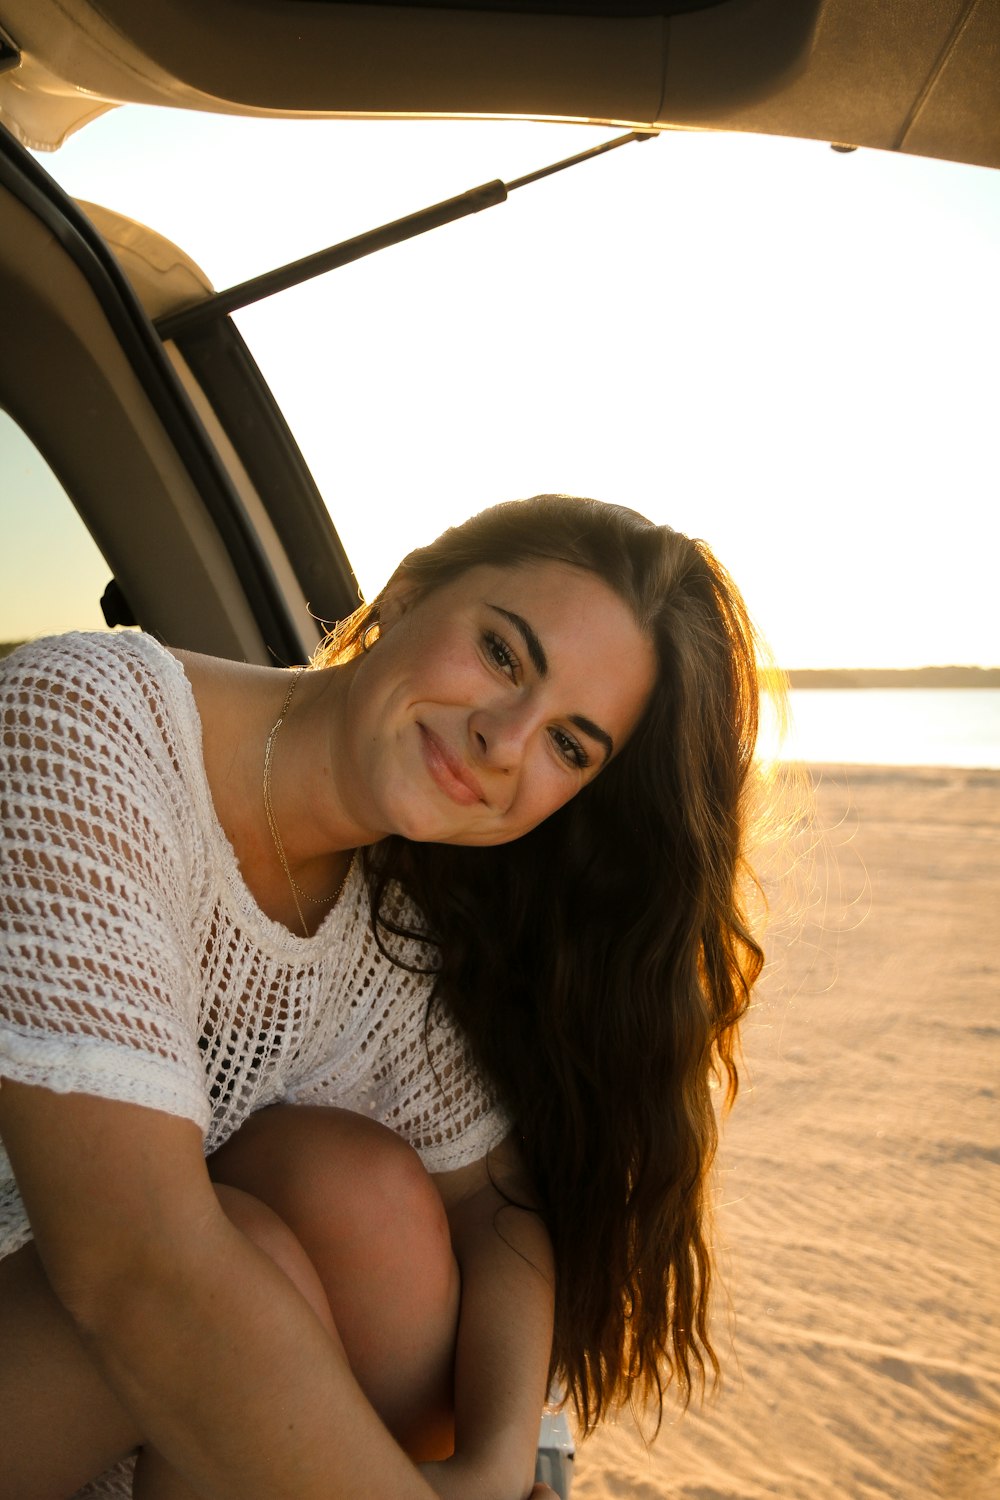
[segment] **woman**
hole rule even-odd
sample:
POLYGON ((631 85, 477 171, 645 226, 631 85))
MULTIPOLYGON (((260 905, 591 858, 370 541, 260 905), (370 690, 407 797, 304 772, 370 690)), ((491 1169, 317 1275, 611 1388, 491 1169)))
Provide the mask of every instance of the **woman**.
POLYGON ((758 702, 753 639, 739 595, 705 547, 620 508, 553 496, 491 509, 407 558, 380 596, 337 629, 310 672, 291 674, 166 652, 144 637, 69 638, 17 652, 4 670, 3 940, 0 1129, 21 1193, 9 1195, 0 1274, 3 1452, 12 1455, 0 1496, 62 1496, 138 1445, 138 1497, 526 1496, 540 1408, 550 1374, 562 1378, 586 1428, 628 1395, 661 1399, 670 1378, 684 1394, 715 1360, 705 1327, 711 1267, 702 1227, 704 1183, 716 1141, 710 1075, 721 1064, 734 1092, 733 1036, 761 962, 737 898, 758 702))

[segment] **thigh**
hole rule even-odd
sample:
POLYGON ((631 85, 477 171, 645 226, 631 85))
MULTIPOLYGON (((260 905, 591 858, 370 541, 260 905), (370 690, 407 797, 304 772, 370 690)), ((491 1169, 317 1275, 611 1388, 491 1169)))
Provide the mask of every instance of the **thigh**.
POLYGON ((69 1317, 52 1292, 32 1244, 0 1261, 0 1454, 0 1500, 52 1500, 53 1495, 69 1495, 136 1445, 140 1437, 131 1418, 126 1414, 92 1362, 69 1317))
POLYGON ((298 1106, 276 1106, 255 1115, 208 1163, 214 1181, 237 1187, 267 1203, 290 1228, 315 1267, 356 1378, 389 1427, 415 1457, 435 1457, 451 1450, 452 1434, 452 1381, 460 1286, 444 1209, 435 1185, 410 1146, 376 1121, 344 1110, 298 1106))
MULTIPOLYGON (((65 1310, 52 1292, 33 1244, 0 1261, 0 1500, 52 1500, 52 1496, 68 1496, 141 1444, 142 1435, 103 1379, 65 1310)), ((218 1200, 231 1221, 289 1277, 332 1336, 337 1335, 319 1278, 302 1247, 273 1210, 244 1193, 217 1184, 218 1200)))

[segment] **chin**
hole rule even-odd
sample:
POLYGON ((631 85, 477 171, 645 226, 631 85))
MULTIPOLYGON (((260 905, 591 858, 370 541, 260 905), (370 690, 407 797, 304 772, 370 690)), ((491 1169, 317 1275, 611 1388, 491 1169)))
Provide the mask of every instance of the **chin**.
POLYGON ((538 824, 534 824, 529 827, 510 832, 501 830, 492 830, 472 831, 440 839, 439 842, 465 847, 479 847, 484 848, 495 847, 515 842, 530 832, 538 824))

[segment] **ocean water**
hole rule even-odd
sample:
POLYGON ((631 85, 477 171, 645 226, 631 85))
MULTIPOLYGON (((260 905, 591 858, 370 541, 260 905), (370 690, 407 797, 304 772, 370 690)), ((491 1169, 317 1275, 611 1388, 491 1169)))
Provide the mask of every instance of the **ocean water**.
POLYGON ((790 692, 791 725, 785 743, 777 747, 773 717, 765 700, 762 717, 761 748, 765 755, 811 762, 987 768, 1000 768, 1000 689, 900 689, 801 689, 790 692))

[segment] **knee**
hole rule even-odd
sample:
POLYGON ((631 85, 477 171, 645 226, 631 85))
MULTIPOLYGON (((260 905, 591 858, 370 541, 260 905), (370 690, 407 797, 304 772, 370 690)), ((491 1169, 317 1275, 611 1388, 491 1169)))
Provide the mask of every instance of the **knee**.
POLYGON ((444 1209, 436 1187, 413 1148, 381 1123, 344 1110, 278 1105, 253 1117, 210 1163, 213 1179, 250 1193, 268 1203, 311 1251, 318 1243, 337 1243, 344 1251, 353 1242, 370 1254, 417 1243, 450 1255, 450 1239, 444 1209))
POLYGON ((418 1246, 434 1247, 450 1255, 450 1238, 442 1200, 414 1148, 383 1126, 361 1116, 337 1117, 341 1112, 324 1112, 302 1129, 305 1149, 297 1153, 293 1176, 295 1203, 285 1201, 294 1223, 315 1225, 320 1232, 357 1247, 360 1253, 381 1258, 414 1253, 418 1246))
MULTIPOLYGON (((361 1118, 349 1157, 347 1199, 355 1222, 368 1227, 366 1236, 378 1239, 426 1236, 439 1239, 450 1248, 450 1238, 443 1204, 437 1189, 415 1150, 391 1131, 375 1122, 361 1118)), ((333 1161, 334 1152, 320 1152, 315 1164, 317 1180, 322 1182, 326 1174, 327 1201, 332 1203, 332 1194, 342 1187, 344 1179, 333 1161)))

